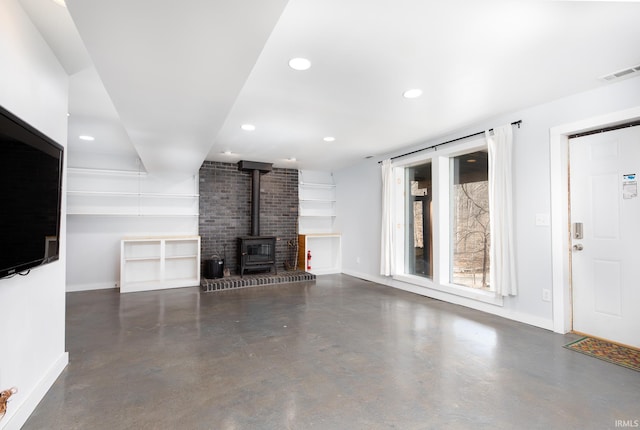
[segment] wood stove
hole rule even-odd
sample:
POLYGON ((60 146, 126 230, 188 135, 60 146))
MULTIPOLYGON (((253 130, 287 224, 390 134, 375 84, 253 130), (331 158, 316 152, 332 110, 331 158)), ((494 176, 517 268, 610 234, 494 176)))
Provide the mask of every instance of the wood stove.
POLYGON ((251 190, 251 236, 238 237, 238 257, 240 277, 244 275, 245 270, 263 270, 272 268, 277 275, 276 258, 276 237, 270 236, 260 236, 260 175, 272 171, 272 164, 242 160, 238 164, 238 169, 244 171, 248 171, 252 173, 251 190))
POLYGON ((241 278, 244 274, 245 270, 256 270, 273 269, 277 275, 276 258, 276 237, 266 236, 246 236, 238 238, 238 244, 240 268, 240 272, 241 278))

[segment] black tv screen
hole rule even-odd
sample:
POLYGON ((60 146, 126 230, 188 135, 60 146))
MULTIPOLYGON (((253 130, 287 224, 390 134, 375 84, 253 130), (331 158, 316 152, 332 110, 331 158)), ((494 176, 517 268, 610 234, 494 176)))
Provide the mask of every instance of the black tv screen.
POLYGON ((10 277, 16 274, 26 274, 31 268, 57 260, 59 256, 59 242, 61 211, 63 147, 0 106, 0 278, 10 277))

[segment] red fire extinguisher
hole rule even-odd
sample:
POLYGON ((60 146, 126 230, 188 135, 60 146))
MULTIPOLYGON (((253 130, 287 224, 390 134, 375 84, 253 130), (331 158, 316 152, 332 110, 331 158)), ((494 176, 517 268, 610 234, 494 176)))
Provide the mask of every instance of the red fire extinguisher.
POLYGON ((310 250, 308 250, 307 255, 307 270, 309 270, 311 269, 310 262, 312 257, 311 254, 310 250))

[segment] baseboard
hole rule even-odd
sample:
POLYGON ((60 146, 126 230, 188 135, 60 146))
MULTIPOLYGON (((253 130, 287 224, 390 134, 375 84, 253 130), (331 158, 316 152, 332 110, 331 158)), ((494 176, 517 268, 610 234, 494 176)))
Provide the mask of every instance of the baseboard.
POLYGON ((34 388, 26 397, 22 403, 15 409, 13 414, 8 413, 0 423, 0 429, 5 430, 18 430, 22 427, 67 365, 69 361, 69 357, 68 352, 64 352, 49 369, 44 376, 34 388))
POLYGON ((504 307, 489 305, 485 303, 447 293, 406 283, 382 276, 374 276, 367 274, 354 271, 343 271, 344 274, 416 294, 454 304, 463 306, 518 322, 548 330, 553 331, 553 321, 551 320, 514 311, 504 307))
POLYGON ((323 269, 317 270, 311 269, 313 270, 307 270, 307 272, 316 275, 339 274, 342 273, 339 269, 334 268, 330 268, 328 269, 323 269))
POLYGON ((102 283, 80 284, 66 284, 66 292, 71 292, 86 291, 95 290, 110 289, 117 288, 115 282, 100 282, 102 283))

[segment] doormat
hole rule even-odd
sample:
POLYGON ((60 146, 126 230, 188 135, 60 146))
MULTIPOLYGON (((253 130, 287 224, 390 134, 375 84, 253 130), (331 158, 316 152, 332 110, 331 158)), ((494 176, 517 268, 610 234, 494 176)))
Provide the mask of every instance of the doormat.
POLYGON ((640 350, 635 349, 619 345, 602 340, 588 337, 585 337, 568 344, 563 347, 615 364, 632 369, 636 371, 640 371, 640 350))

